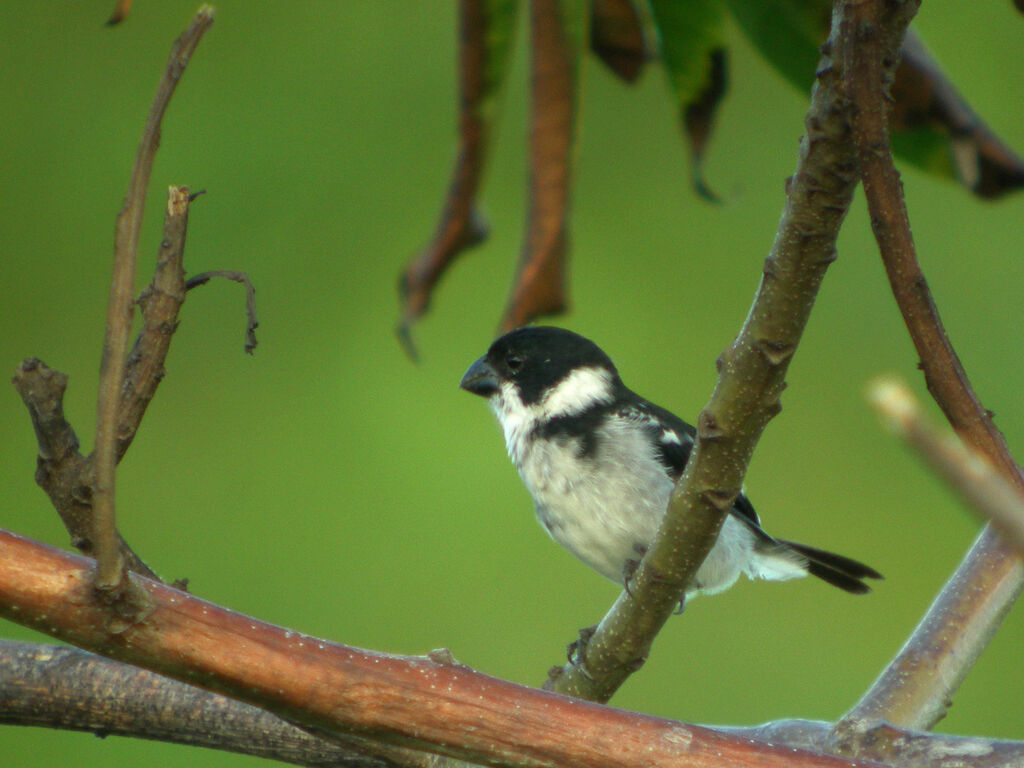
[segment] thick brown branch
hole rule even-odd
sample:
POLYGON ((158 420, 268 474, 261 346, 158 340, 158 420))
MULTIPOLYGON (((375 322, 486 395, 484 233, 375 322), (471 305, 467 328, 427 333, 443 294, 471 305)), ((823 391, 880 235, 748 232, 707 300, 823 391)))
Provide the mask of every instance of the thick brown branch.
POLYGON ((546 768, 555 765, 612 768, 645 768, 651 765, 703 766, 740 765, 786 768, 808 766, 853 768, 852 761, 721 735, 711 729, 608 708, 493 679, 456 663, 445 651, 422 657, 403 657, 363 651, 286 630, 222 608, 161 584, 139 579, 156 607, 146 619, 112 635, 103 627, 109 613, 91 598, 91 561, 0 530, 0 616, 87 649, 253 704, 299 724, 335 733, 354 734, 400 746, 421 749, 489 765, 546 768))
MULTIPOLYGON (((262 710, 144 670, 76 649, 46 644, 0 641, 0 724, 38 726, 144 738, 230 751, 308 766, 347 766, 351 768, 430 768, 441 763, 433 755, 352 737, 323 739, 262 710)), ((883 761, 898 768, 962 768, 968 758, 971 768, 1010 768, 1024 761, 1024 742, 908 731, 887 726, 873 729, 854 744, 851 757, 883 761)), ((736 736, 817 752, 829 750, 833 723, 801 720, 781 720, 750 727, 716 729, 736 736)))
POLYGON ((203 5, 190 25, 174 44, 143 132, 123 205, 116 222, 113 271, 108 303, 106 329, 100 368, 94 453, 94 468, 92 540, 96 556, 95 588, 107 599, 118 604, 121 616, 130 621, 143 617, 148 609, 145 592, 133 586, 121 554, 119 535, 116 528, 114 506, 118 411, 121 404, 127 346, 130 330, 138 241, 151 169, 160 138, 160 127, 164 112, 193 51, 213 19, 212 8, 203 5))
MULTIPOLYGON (((899 176, 893 164, 889 146, 887 89, 891 81, 889 40, 880 35, 890 28, 886 17, 914 14, 918 2, 893 3, 876 0, 838 3, 833 27, 841 29, 839 37, 846 74, 844 89, 856 107, 854 129, 858 158, 872 225, 891 286, 920 359, 928 389, 962 439, 987 457, 1014 484, 1024 489, 1024 482, 1003 438, 975 394, 944 329, 935 304, 917 260, 899 176)), ((885 720, 897 725, 921 729, 931 728, 944 714, 949 700, 1024 586, 1024 569, 1012 549, 987 528, 896 657, 840 726, 838 736, 862 729, 864 723, 885 720)))

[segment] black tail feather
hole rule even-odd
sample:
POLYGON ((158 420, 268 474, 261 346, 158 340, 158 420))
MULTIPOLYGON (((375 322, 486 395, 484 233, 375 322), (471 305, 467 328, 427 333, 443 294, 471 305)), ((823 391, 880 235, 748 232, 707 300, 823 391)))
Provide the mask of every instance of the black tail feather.
POLYGON ((808 572, 830 584, 851 593, 860 594, 870 592, 870 586, 862 581, 867 578, 874 579, 884 578, 881 574, 872 568, 858 561, 830 552, 806 545, 779 539, 780 544, 787 546, 807 559, 808 572))

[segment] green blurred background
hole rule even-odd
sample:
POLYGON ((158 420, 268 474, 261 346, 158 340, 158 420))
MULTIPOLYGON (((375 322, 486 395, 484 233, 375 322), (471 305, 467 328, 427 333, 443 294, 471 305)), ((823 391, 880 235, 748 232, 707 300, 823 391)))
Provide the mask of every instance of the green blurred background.
MULTIPOLYGON (((140 288, 150 273, 168 184, 208 190, 192 208, 186 255, 187 270, 247 269, 257 285, 261 325, 256 356, 242 354, 242 288, 214 283, 189 295, 160 390, 118 475, 118 513, 124 536, 166 578, 189 577, 194 593, 270 621, 357 646, 409 654, 447 645, 459 660, 490 674, 537 685, 579 627, 598 621, 617 591, 550 542, 538 526, 485 404, 456 389, 461 372, 488 344, 505 300, 522 230, 525 74, 522 34, 484 197, 494 235, 450 273, 416 334, 423 361, 410 364, 394 340, 396 274, 431 232, 448 178, 454 135, 454 14, 452 3, 245 3, 224 0, 175 97, 165 123, 141 246, 140 288)), ((615 698, 617 705, 692 721, 743 724, 784 717, 834 718, 853 702, 901 643, 980 527, 887 433, 863 402, 867 379, 898 372, 923 393, 914 355, 890 296, 859 197, 790 376, 782 414, 767 428, 746 485, 772 532, 863 558, 888 576, 870 597, 853 598, 811 581, 781 585, 743 582, 724 596, 696 601, 664 630, 646 667, 615 698)), ((806 98, 782 82, 736 33, 732 53, 733 82, 707 163, 708 181, 727 201, 718 207, 694 199, 672 102, 656 67, 627 89, 591 58, 586 65, 573 219, 572 312, 558 321, 596 339, 619 364, 628 385, 691 418, 712 391, 715 357, 741 326, 781 209, 784 179, 792 172, 806 98)), ((28 355, 70 374, 66 411, 89 449, 114 224, 145 114, 170 47, 196 7, 195 2, 138 3, 126 23, 112 30, 101 26, 111 3, 10 4, 0 31, 0 149, 6 182, 0 206, 0 360, 9 372, 28 355)), ((1022 196, 984 205, 953 185, 907 170, 904 180, 922 260, 949 331, 978 390, 1019 455, 1024 455, 1022 196)), ((1009 5, 960 1, 925 7, 916 26, 972 104, 1013 147, 1024 150, 1024 105, 1019 95, 1024 22, 1009 5)), ((255 765, 255 759, 160 744, 38 729, 0 728, 0 749, 11 766, 151 764, 201 766, 255 765)), ((1020 738, 1023 620, 1013 612, 955 700, 943 730, 1020 738)), ((32 478, 36 451, 30 422, 11 387, 0 399, 0 525, 66 547, 67 536, 32 478)), ((5 622, 7 637, 42 639, 5 622)))

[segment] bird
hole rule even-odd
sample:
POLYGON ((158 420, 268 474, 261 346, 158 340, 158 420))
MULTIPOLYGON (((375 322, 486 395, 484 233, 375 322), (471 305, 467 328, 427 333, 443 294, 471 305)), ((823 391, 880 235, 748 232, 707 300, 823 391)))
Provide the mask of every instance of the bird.
MULTIPOLYGON (((537 519, 550 536, 586 565, 629 590, 629 579, 653 542, 675 483, 683 472, 694 445, 696 429, 667 410, 648 401, 625 386, 612 360, 593 341, 564 328, 527 325, 502 335, 464 372, 459 387, 487 399, 502 429, 507 452, 532 498, 537 519)), ((811 575, 852 594, 870 592, 866 579, 883 578, 876 570, 856 560, 818 548, 774 537, 765 532, 750 500, 741 491, 724 521, 716 542, 684 592, 679 608, 694 596, 715 594, 730 588, 742 574, 750 579, 785 580, 811 575)))

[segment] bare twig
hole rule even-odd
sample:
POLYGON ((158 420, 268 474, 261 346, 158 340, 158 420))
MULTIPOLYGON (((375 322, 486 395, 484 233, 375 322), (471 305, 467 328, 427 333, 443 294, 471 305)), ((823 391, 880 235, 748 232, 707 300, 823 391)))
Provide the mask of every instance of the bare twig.
MULTIPOLYGON (((142 326, 127 360, 118 413, 116 460, 120 461, 137 432, 143 416, 164 374, 164 364, 172 335, 177 326, 177 316, 185 295, 182 262, 189 203, 192 198, 186 187, 170 187, 163 232, 153 280, 138 299, 142 313, 142 326)), ((93 538, 94 528, 92 495, 95 455, 85 458, 79 451, 77 438, 70 424, 64 419, 62 401, 68 377, 34 359, 23 361, 12 381, 29 410, 40 446, 36 481, 48 495, 71 536, 71 544, 89 556, 94 554, 93 538)), ((118 535, 119 548, 127 569, 154 579, 159 578, 118 535)))
POLYGON ((185 298, 183 256, 191 196, 187 187, 172 187, 168 191, 163 230, 153 279, 138 298, 142 319, 142 327, 127 358, 125 375, 118 412, 116 455, 118 462, 123 457, 136 434, 144 414, 165 372, 164 365, 172 336, 177 326, 178 312, 185 298))
POLYGON ((967 555, 936 597, 904 645, 858 702, 836 725, 836 743, 846 753, 845 744, 851 739, 864 738, 864 732, 880 722, 918 730, 930 729, 944 716, 954 694, 1020 594, 1024 570, 1003 539, 987 526, 975 541, 967 555))
MULTIPOLYGON (((839 36, 845 72, 844 90, 855 107, 854 129, 858 158, 872 225, 891 287, 919 356, 929 390, 963 441, 985 455, 1009 481, 1024 489, 1024 482, 1003 438, 975 394, 944 329, 916 256, 899 178, 889 149, 887 89, 891 82, 886 39, 879 37, 888 27, 883 20, 891 13, 913 15, 918 1, 894 4, 877 0, 851 2, 838 2, 833 27, 842 29, 839 36)), ((881 719, 900 726, 928 730, 945 714, 950 698, 1024 587, 1024 570, 1013 549, 990 529, 985 530, 924 616, 911 637, 865 695, 837 726, 836 737, 840 741, 881 719)))
POLYGON ((211 270, 196 275, 188 279, 184 284, 185 290, 190 290, 206 283, 210 280, 217 277, 230 280, 244 285, 246 292, 246 301, 245 305, 247 318, 244 351, 251 355, 257 345, 255 331, 259 324, 256 313, 255 302, 255 289, 247 273, 243 271, 221 270, 211 270))
MULTIPOLYGON (((919 356, 928 389, 957 432, 1007 471, 1008 476, 1024 488, 1024 481, 1002 435, 975 393, 946 333, 926 280, 917 259, 899 175, 893 163, 889 145, 887 88, 892 78, 875 58, 881 55, 875 26, 881 1, 843 3, 848 18, 845 49, 849 58, 845 91, 855 106, 854 134, 872 226, 894 295, 919 356)), ((916 6, 918 2, 904 2, 904 6, 916 6)))
POLYGON ((109 612, 90 598, 92 561, 0 530, 0 616, 79 646, 253 704, 301 725, 335 733, 353 733, 385 743, 438 753, 500 767, 547 768, 553 765, 646 768, 651 765, 748 765, 766 768, 853 768, 853 761, 720 734, 712 729, 608 708, 488 677, 455 662, 447 652, 435 652, 425 657, 401 657, 339 645, 268 624, 212 604, 162 584, 140 579, 156 608, 147 619, 112 635, 102 626, 109 612))
POLYGON ((1024 555, 1024 498, 1016 487, 1007 482, 984 457, 968 448, 954 435, 940 432, 923 414, 919 403, 905 384, 891 380, 884 380, 874 383, 868 392, 871 401, 885 418, 887 425, 914 449, 946 482, 953 491, 985 520, 990 521, 1017 547, 1019 554, 1024 555))
POLYGON ((93 492, 93 527, 92 540, 96 555, 95 589, 106 599, 120 604, 119 614, 130 622, 141 618, 148 610, 144 590, 133 588, 121 554, 115 520, 114 503, 118 415, 125 369, 126 349, 130 330, 136 257, 146 192, 153 161, 159 142, 162 117, 187 63, 202 35, 213 21, 213 9, 204 5, 174 45, 145 126, 122 208, 117 217, 113 271, 108 304, 106 330, 100 370, 96 434, 94 447, 95 477, 93 492))

